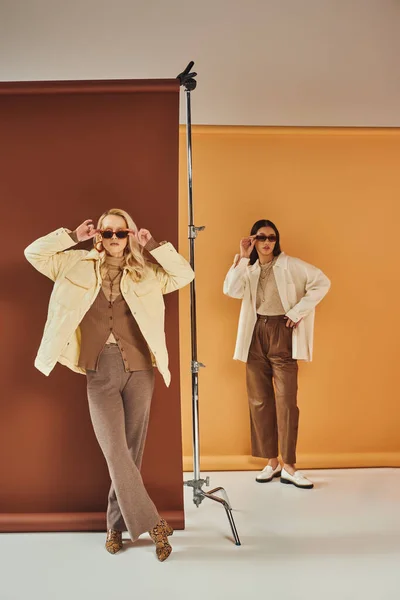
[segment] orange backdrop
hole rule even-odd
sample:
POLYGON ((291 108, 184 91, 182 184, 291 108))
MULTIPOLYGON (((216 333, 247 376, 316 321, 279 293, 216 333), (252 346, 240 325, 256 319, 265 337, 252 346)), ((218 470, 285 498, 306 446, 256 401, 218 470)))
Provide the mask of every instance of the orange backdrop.
MULTIPOLYGON (((298 449, 298 466, 304 468, 372 466, 400 466, 400 405, 397 381, 400 326, 397 311, 400 293, 399 223, 400 219, 400 129, 356 129, 213 127, 198 126, 193 129, 195 225, 207 225, 196 241, 196 262, 199 360, 206 364, 200 375, 201 465, 203 469, 256 469, 266 461, 250 457, 249 421, 245 384, 245 364, 232 360, 240 302, 222 295, 222 283, 242 237, 248 234, 251 226, 258 218, 270 218, 281 231, 283 251, 320 267, 332 280, 332 290, 317 309, 314 359, 313 363, 300 362, 299 388, 300 426, 298 449)), ((188 289, 181 292, 181 368, 185 469, 192 467, 189 301, 188 289)), ((180 248, 187 256, 187 194, 185 136, 181 130, 180 195, 180 248)))

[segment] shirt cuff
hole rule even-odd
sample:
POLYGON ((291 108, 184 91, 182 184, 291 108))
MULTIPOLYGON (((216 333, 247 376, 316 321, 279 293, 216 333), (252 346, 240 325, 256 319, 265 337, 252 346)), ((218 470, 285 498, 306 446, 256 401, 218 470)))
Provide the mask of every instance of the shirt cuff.
POLYGON ((75 231, 73 232, 69 232, 68 231, 69 235, 76 245, 78 242, 78 238, 76 233, 75 231))
POLYGON ((150 252, 159 247, 160 245, 159 243, 154 240, 155 239, 151 237, 149 241, 145 244, 144 248, 148 251, 150 252))
POLYGON ((297 312, 294 308, 292 308, 286 313, 286 317, 287 317, 292 321, 295 323, 299 322, 301 319, 300 315, 297 312))

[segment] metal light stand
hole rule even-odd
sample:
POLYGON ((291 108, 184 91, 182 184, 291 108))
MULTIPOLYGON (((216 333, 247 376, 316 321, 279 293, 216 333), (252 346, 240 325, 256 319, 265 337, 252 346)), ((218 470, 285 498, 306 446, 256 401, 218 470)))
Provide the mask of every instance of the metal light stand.
MULTIPOLYGON (((192 383, 193 440, 193 453, 194 479, 183 483, 193 489, 193 502, 198 508, 205 497, 221 504, 225 509, 236 545, 240 546, 241 544, 232 514, 232 508, 227 494, 224 488, 218 487, 207 492, 202 489, 204 485, 209 486, 209 477, 202 479, 200 475, 199 421, 199 402, 198 379, 199 369, 206 366, 197 360, 197 330, 196 307, 196 296, 195 281, 193 280, 190 285, 191 325, 191 349, 192 359, 191 363, 192 383), (216 494, 221 493, 222 498, 216 494)), ((194 270, 195 258, 195 240, 199 232, 205 230, 204 226, 198 227, 194 226, 192 180, 192 142, 191 119, 191 92, 197 87, 197 82, 194 78, 198 73, 190 72, 195 62, 190 62, 185 71, 177 77, 184 88, 186 96, 187 138, 188 195, 189 223, 189 229, 188 233, 190 256, 190 265, 194 270)))

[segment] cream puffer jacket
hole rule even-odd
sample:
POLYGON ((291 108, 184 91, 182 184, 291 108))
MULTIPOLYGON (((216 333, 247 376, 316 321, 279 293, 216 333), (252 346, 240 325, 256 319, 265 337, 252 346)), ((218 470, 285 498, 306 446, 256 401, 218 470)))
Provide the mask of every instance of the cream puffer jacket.
MULTIPOLYGON (((70 249, 74 244, 69 234, 70 230, 61 228, 31 243, 24 251, 25 257, 37 270, 55 282, 50 299, 47 319, 42 340, 35 361, 35 367, 47 376, 58 362, 79 373, 86 372, 78 366, 80 350, 80 322, 93 303, 102 286, 100 267, 104 254, 94 249, 90 251, 70 249)), ((175 249, 171 243, 165 243, 150 252, 158 264, 146 263, 144 275, 140 282, 135 282, 128 271, 124 270, 121 280, 121 292, 140 328, 153 355, 157 366, 168 387, 170 383, 171 377, 168 367, 168 356, 164 328, 164 306, 163 295, 179 289, 190 283, 194 278, 194 273, 189 264, 175 249)))

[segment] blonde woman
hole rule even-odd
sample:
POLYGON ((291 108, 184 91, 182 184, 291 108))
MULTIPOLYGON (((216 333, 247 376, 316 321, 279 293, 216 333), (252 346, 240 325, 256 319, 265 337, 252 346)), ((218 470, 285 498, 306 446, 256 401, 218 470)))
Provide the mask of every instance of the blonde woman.
POLYGON ((157 366, 168 387, 170 382, 164 327, 164 304, 162 296, 187 285, 195 276, 188 262, 167 242, 157 243, 147 229, 139 230, 128 213, 119 209, 111 209, 101 216, 95 229, 92 220, 86 220, 74 232, 61 228, 33 242, 25 251, 26 258, 34 267, 54 282, 44 334, 34 365, 47 376, 58 362, 86 376, 90 415, 96 436, 107 463, 112 483, 108 497, 106 549, 113 554, 122 549, 122 531, 128 530, 133 542, 147 530, 155 543, 158 560, 164 561, 172 551, 168 538, 174 531, 159 515, 144 486, 140 473, 154 385, 153 365, 157 366), (90 239, 95 242, 92 251, 69 249, 73 245, 90 239), (145 259, 144 248, 156 259, 156 264, 145 259))

